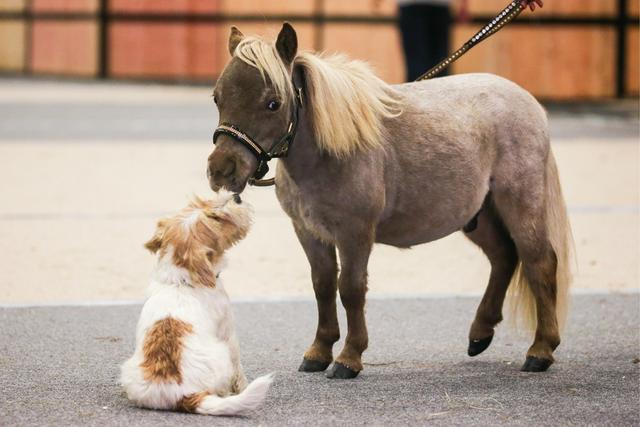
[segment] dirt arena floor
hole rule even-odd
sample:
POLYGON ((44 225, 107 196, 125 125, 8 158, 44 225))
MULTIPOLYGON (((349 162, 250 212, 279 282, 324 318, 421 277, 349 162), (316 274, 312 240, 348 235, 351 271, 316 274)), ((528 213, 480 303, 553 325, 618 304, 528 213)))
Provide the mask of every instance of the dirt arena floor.
MULTIPOLYGON (((154 258, 141 247, 151 235, 157 218, 183 207, 191 194, 211 195, 205 177, 205 160, 212 149, 211 134, 218 120, 209 88, 38 82, 24 80, 0 80, 0 257, 3 261, 0 304, 44 304, 142 300, 154 258)), ((549 106, 552 137, 577 247, 574 292, 624 292, 638 290, 639 228, 639 140, 637 103, 629 101, 595 106, 549 106)), ((280 208, 272 188, 250 188, 243 197, 255 208, 255 225, 247 238, 229 253, 228 290, 234 300, 312 299, 308 265, 286 215, 280 208)), ((490 268, 483 254, 459 232, 446 238, 405 251, 377 245, 370 262, 370 296, 477 295, 483 292, 490 268)))

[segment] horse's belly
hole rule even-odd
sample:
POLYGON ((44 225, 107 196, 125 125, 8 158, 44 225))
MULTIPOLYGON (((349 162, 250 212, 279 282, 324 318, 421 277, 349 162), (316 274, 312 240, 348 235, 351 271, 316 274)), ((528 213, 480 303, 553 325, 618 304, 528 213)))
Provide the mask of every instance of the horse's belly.
POLYGON ((489 189, 487 184, 483 184, 484 180, 479 178, 475 186, 457 184, 458 191, 448 191, 443 195, 436 191, 431 191, 427 188, 423 189, 424 197, 419 199, 411 198, 412 202, 407 202, 408 198, 401 198, 387 217, 383 217, 377 226, 376 235, 376 242, 401 247, 408 247, 437 240, 462 229, 478 212, 481 208, 489 189))
POLYGON ((402 248, 406 248, 440 239, 459 230, 465 225, 466 221, 462 219, 452 218, 446 220, 430 221, 421 216, 422 220, 414 217, 392 217, 386 221, 378 225, 376 235, 376 242, 402 248))

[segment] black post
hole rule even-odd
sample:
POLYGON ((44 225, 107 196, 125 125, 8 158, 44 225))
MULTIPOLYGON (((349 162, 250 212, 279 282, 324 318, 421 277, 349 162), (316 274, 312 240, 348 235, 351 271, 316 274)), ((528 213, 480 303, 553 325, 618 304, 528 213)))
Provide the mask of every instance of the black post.
POLYGON ((616 67, 616 95, 619 99, 625 97, 626 93, 626 84, 627 72, 626 68, 627 64, 626 60, 627 40, 627 6, 628 0, 618 0, 618 13, 616 26, 617 34, 616 67))
POLYGON ((23 50, 23 74, 27 75, 31 73, 33 60, 32 61, 33 52, 32 43, 33 21, 32 0, 27 0, 24 5, 23 16, 24 31, 23 34, 23 50))
POLYGON ((315 28, 314 34, 313 49, 316 51, 321 51, 324 46, 324 24, 325 12, 324 8, 325 4, 324 0, 315 0, 314 3, 313 18, 312 18, 315 28))
POLYGON ((108 38, 109 32, 109 9, 108 0, 100 0, 98 15, 98 22, 97 22, 99 34, 98 41, 98 78, 103 79, 108 78, 109 70, 109 42, 108 38))

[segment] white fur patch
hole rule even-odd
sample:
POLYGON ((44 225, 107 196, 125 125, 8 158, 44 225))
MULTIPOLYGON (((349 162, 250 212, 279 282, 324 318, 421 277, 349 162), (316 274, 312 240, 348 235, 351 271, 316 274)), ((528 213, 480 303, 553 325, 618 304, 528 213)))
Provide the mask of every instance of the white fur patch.
MULTIPOLYGON (((159 260, 148 290, 148 298, 142 309, 136 331, 136 345, 134 353, 121 367, 120 381, 129 399, 139 406, 154 409, 175 410, 184 397, 197 393, 209 393, 194 410, 200 414, 221 415, 233 415, 244 414, 257 408, 262 402, 272 381, 272 377, 260 377, 248 386, 240 362, 239 348, 235 332, 231 305, 220 278, 214 288, 190 286, 189 271, 172 264, 173 249, 169 247, 166 254, 159 260), (192 326, 193 331, 183 338, 179 368, 182 382, 178 384, 172 380, 147 380, 141 367, 144 360, 144 345, 147 332, 158 321, 169 317, 181 321, 192 326)), ((215 267, 214 275, 225 263, 221 260, 215 267)))
POLYGON ((202 213, 202 211, 198 209, 196 209, 183 219, 183 224, 186 230, 187 229, 188 229, 194 225, 197 221, 199 217, 202 213))

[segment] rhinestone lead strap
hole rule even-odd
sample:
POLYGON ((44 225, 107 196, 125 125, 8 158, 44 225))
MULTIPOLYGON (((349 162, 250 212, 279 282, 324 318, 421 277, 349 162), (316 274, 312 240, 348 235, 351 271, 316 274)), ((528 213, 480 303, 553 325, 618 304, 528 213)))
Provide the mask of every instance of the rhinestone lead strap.
POLYGON ((479 31, 459 49, 450 56, 438 64, 416 79, 416 81, 420 81, 430 79, 438 75, 472 48, 489 37, 494 34, 518 16, 526 7, 518 0, 514 0, 489 23, 479 31))

